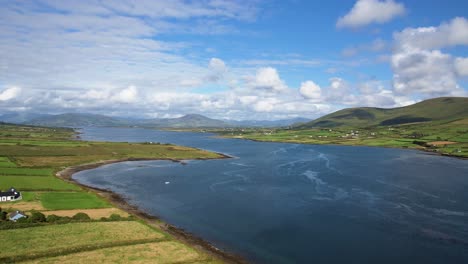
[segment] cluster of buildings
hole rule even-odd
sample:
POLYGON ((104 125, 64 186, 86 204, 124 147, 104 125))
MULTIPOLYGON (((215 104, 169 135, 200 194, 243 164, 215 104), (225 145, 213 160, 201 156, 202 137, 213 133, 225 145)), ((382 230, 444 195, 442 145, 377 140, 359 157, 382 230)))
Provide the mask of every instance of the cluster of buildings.
MULTIPOLYGON (((17 201, 22 199, 22 196, 20 192, 15 189, 16 188, 11 187, 9 190, 3 191, 0 190, 0 202, 10 202, 17 201)), ((15 222, 21 218, 27 217, 23 212, 19 211, 16 211, 9 214, 9 220, 15 222)))

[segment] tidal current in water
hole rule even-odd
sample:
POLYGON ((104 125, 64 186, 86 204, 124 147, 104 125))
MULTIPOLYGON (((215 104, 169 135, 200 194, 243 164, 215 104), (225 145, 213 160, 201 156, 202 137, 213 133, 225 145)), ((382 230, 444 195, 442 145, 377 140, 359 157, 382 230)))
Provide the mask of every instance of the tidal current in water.
POLYGON ((208 133, 171 132, 132 128, 83 128, 81 137, 85 140, 171 143, 224 153, 234 158, 215 160, 190 160, 182 164, 169 161, 140 161, 111 164, 75 174, 73 178, 86 185, 110 190, 121 195, 146 212, 188 231, 222 249, 242 256, 248 260, 257 263, 468 263, 468 161, 409 150, 367 147, 310 145, 256 142, 245 140, 220 138, 208 133))

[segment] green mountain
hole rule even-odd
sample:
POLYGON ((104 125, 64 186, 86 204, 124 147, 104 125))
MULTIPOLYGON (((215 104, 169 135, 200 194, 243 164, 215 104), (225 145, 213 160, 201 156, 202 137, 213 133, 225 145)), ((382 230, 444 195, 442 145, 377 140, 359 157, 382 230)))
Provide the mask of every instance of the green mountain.
POLYGON ((464 97, 443 97, 426 100, 412 105, 404 107, 394 108, 388 109, 367 107, 351 108, 340 110, 331 114, 326 115, 310 122, 298 126, 295 128, 302 128, 325 127, 329 128, 338 127, 361 127, 398 125, 410 123, 427 122, 433 121, 442 122, 448 122, 463 119, 468 119, 468 98, 464 97))
POLYGON ((29 125, 33 125, 55 127, 72 127, 95 126, 123 126, 128 125, 128 121, 120 119, 110 117, 102 115, 90 114, 83 114, 67 113, 65 114, 53 115, 37 118, 31 120, 26 122, 29 125))

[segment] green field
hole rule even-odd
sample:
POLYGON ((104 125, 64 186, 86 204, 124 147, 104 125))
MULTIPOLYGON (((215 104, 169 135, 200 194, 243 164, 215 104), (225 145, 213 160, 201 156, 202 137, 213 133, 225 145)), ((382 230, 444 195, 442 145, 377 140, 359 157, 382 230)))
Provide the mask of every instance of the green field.
POLYGON ((0 189, 5 189, 13 187, 21 191, 77 191, 81 189, 75 185, 65 182, 53 176, 46 177, 34 176, 0 176, 0 189))
POLYGON ((92 193, 78 192, 64 192, 66 193, 58 192, 48 192, 40 194, 40 198, 42 204, 46 209, 53 210, 58 210, 81 209, 90 209, 111 207, 111 205, 106 202, 92 193))
MULTIPOLYGON (((89 142, 73 140, 74 131, 70 129, 35 127, 0 124, 0 191, 14 187, 22 193, 23 200, 1 204, 2 208, 8 212, 20 209, 30 215, 33 211, 70 213, 72 216, 84 210, 113 210, 112 205, 106 200, 89 191, 56 177, 54 173, 69 166, 106 160, 127 159, 167 159, 222 158, 219 154, 196 149, 172 145, 137 143, 89 142)), ((76 263, 101 262, 126 263, 134 261, 139 262, 165 262, 220 263, 216 259, 199 250, 178 242, 158 228, 154 229, 138 221, 118 219, 113 222, 92 222, 57 224, 51 222, 33 223, 34 227, 21 228, 15 224, 10 229, 4 228, 0 231, 0 237, 5 241, 0 248, 0 263, 15 263, 21 261, 52 263, 76 263)), ((0 221, 0 225, 12 223, 0 221)), ((32 223, 26 223, 29 227, 32 223)))
POLYGON ((13 168, 17 167, 17 165, 11 161, 11 160, 6 157, 0 157, 0 168, 13 168))
POLYGON ((26 202, 35 201, 39 199, 39 194, 35 192, 23 191, 22 193, 21 191, 22 198, 19 202, 26 202))
POLYGON ((52 176, 53 174, 53 169, 47 168, 40 169, 34 168, 2 168, 0 171, 0 176, 3 175, 9 175, 7 176, 13 175, 34 176, 52 176))
POLYGON ((57 257, 45 259, 40 259, 33 262, 36 263, 93 263, 97 259, 103 259, 108 263, 177 263, 190 263, 194 264, 199 263, 212 264, 221 263, 223 262, 211 259, 204 255, 181 243, 173 241, 163 241, 161 242, 157 242, 133 245, 108 248, 101 249, 93 251, 88 251, 57 257))
POLYGON ((138 222, 101 222, 73 223, 58 225, 41 226, 22 229, 0 230, 0 237, 9 243, 2 243, 0 250, 0 262, 7 262, 43 256, 54 256, 82 251, 91 248, 96 248, 122 244, 136 244, 142 241, 157 241, 165 238, 165 235, 138 222))

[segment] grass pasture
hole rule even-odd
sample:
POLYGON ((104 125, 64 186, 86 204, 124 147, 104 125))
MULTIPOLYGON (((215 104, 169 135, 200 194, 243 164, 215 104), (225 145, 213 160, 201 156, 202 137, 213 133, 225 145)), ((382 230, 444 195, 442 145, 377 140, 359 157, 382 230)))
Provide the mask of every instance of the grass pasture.
POLYGON ((17 167, 17 165, 9 159, 6 157, 0 157, 0 168, 13 168, 17 167))
POLYGON ((0 188, 5 189, 10 187, 14 187, 20 191, 78 191, 81 189, 75 185, 65 182, 55 177, 27 176, 0 176, 0 188))
POLYGON ((40 199, 44 207, 49 210, 60 210, 83 209, 90 209, 105 208, 112 206, 106 202, 102 199, 92 193, 80 192, 46 192, 41 194, 40 195, 40 199))
POLYGON ((33 176, 52 176, 54 170, 50 168, 39 168, 41 169, 35 168, 6 168, 2 167, 4 168, 0 168, 0 175, 5 175, 9 176, 12 175, 33 176))
POLYGON ((109 248, 83 252, 57 257, 46 259, 40 259, 29 263, 91 263, 98 259, 102 259, 109 263, 192 263, 220 263, 222 262, 212 260, 194 250, 181 243, 173 241, 165 241, 161 242, 157 242, 109 248))
MULTIPOLYGON (((91 192, 54 176, 55 172, 70 166, 107 160, 138 158, 147 159, 172 159, 221 158, 218 154, 196 149, 171 145, 103 142, 89 142, 73 140, 74 131, 70 129, 19 126, 0 123, 0 189, 4 190, 13 186, 23 194, 23 200, 0 204, 4 211, 21 210, 31 214, 32 210, 40 211, 46 215, 52 214, 71 217, 80 212, 88 214, 95 222, 77 222, 65 224, 43 223, 34 227, 22 227, 14 225, 9 229, 0 230, 0 236, 4 242, 0 247, 0 263, 14 263, 24 261, 51 263, 58 262, 66 263, 89 262, 125 263, 130 262, 161 263, 188 262, 192 263, 212 261, 213 257, 179 242, 158 228, 152 228, 138 221, 115 221, 111 222, 99 221, 102 217, 109 217, 113 214, 118 214, 124 217, 130 215, 109 204, 106 200, 91 192)), ((12 224, 1 221, 0 224, 12 224)))
POLYGON ((2 243, 0 250, 0 262, 16 262, 22 260, 31 259, 43 256, 58 256, 67 253, 72 253, 115 245, 128 245, 165 239, 165 235, 145 225, 135 221, 125 221, 121 222, 97 222, 73 223, 58 225, 41 226, 22 229, 0 230, 0 237, 9 243, 2 243))

